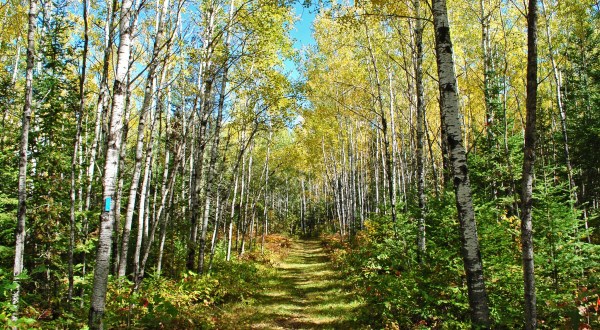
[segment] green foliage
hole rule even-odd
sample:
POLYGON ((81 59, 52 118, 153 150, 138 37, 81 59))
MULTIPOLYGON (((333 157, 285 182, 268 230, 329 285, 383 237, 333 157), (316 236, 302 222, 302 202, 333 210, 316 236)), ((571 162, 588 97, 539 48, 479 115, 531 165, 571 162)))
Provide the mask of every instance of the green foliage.
MULTIPOLYGON (((29 308, 22 308, 20 313, 14 321, 13 316, 15 309, 11 302, 13 290, 17 288, 18 284, 13 281, 12 273, 4 270, 0 267, 0 324, 4 324, 8 327, 12 327, 18 329, 29 329, 38 328, 34 326, 36 320, 29 315, 33 310, 29 308)), ((23 273, 19 279, 24 280, 28 277, 26 273, 23 273)))
MULTIPOLYGON (((352 283, 355 290, 370 308, 364 311, 363 319, 376 327, 470 329, 469 310, 463 264, 459 248, 458 224, 453 193, 446 191, 438 198, 430 196, 427 217, 427 256, 423 265, 416 263, 416 243, 414 217, 416 209, 400 215, 398 226, 398 236, 394 236, 394 228, 388 217, 372 217, 366 224, 366 229, 358 234, 351 243, 341 243, 332 239, 327 240, 332 261, 352 283), (412 233, 401 228, 412 228, 412 233)), ((535 191, 534 219, 535 223, 536 269, 540 328, 549 329, 584 323, 594 325, 598 322, 597 311, 598 255, 597 246, 585 243, 585 234, 578 212, 574 212, 565 196, 565 188, 538 179, 535 191)), ((520 242, 520 218, 499 212, 495 202, 479 203, 476 208, 484 270, 494 328, 521 328, 523 293, 520 242)))
MULTIPOLYGON (((109 277, 106 312, 104 321, 108 328, 154 328, 158 326, 170 329, 213 328, 215 324, 214 316, 220 312, 220 307, 229 302, 242 300, 261 290, 270 269, 258 266, 254 261, 235 261, 227 262, 220 260, 215 262, 212 273, 206 276, 187 271, 174 278, 154 273, 148 276, 136 293, 132 289, 135 284, 126 278, 109 277)), ((55 319, 41 318, 38 311, 32 311, 40 320, 32 326, 67 328, 82 328, 85 324, 89 307, 87 297, 83 298, 83 304, 79 304, 81 297, 76 297, 73 309, 60 311, 60 317, 55 319)), ((76 292, 82 289, 90 293, 93 275, 89 274, 86 278, 76 277, 76 292)), ((2 278, 5 288, 8 280, 2 278)), ((11 307, 7 299, 6 308, 11 307)), ((5 315, 11 315, 8 310, 5 315)))
POLYGON ((582 322, 589 324, 593 327, 600 324, 597 311, 590 308, 592 300, 598 297, 598 277, 597 270, 600 266, 599 250, 598 245, 586 243, 590 233, 585 228, 582 218, 581 212, 574 208, 568 197, 568 183, 556 184, 549 178, 556 169, 543 167, 540 171, 543 179, 538 180, 534 196, 535 200, 534 216, 537 235, 534 236, 534 243, 537 247, 535 258, 537 270, 538 301, 544 302, 540 307, 540 318, 545 326, 554 327, 565 324, 582 322))
POLYGON ((229 301, 242 299, 260 290, 260 282, 264 271, 251 262, 238 261, 226 262, 220 261, 215 264, 213 271, 210 276, 202 276, 192 272, 183 272, 180 277, 174 279, 154 274, 145 280, 138 291, 132 293, 133 283, 125 279, 112 279, 109 286, 106 322, 112 327, 124 327, 128 324, 134 327, 146 328, 160 326, 173 329, 200 328, 212 328, 214 324, 213 316, 217 307, 229 301))
POLYGON ((335 264, 353 284, 358 294, 364 299, 369 307, 363 311, 363 320, 374 327, 409 328, 427 326, 452 329, 469 328, 468 317, 469 310, 463 276, 462 262, 459 255, 455 216, 456 210, 451 201, 454 195, 447 193, 440 200, 432 199, 428 216, 428 252, 427 263, 420 267, 416 261, 416 227, 414 219, 405 214, 399 214, 398 235, 394 236, 394 228, 388 217, 374 217, 365 224, 366 230, 359 233, 353 243, 337 245, 331 254, 335 264), (405 232, 400 228, 412 228, 405 232))
POLYGON ((8 260, 14 257, 14 236, 16 213, 18 204, 18 200, 0 193, 0 243, 0 260, 2 260, 2 264, 8 264, 8 260))

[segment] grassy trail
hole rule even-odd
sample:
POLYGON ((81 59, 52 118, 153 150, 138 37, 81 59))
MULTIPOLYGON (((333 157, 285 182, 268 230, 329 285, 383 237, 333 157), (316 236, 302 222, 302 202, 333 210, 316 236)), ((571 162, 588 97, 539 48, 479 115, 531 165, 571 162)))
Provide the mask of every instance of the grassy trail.
POLYGON ((216 324, 219 329, 356 329, 361 327, 353 321, 357 311, 361 306, 344 286, 344 282, 331 268, 326 256, 318 241, 301 240, 294 241, 287 257, 282 262, 275 266, 275 270, 262 292, 241 302, 225 307, 223 313, 216 324))

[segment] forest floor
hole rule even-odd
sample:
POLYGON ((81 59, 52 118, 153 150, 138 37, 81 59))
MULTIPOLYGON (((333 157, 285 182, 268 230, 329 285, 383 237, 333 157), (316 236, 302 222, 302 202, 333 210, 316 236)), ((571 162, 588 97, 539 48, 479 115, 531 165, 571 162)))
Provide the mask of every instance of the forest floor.
POLYGON ((271 276, 265 283, 264 290, 239 302, 223 306, 223 310, 216 323, 217 329, 357 329, 362 327, 356 322, 357 314, 362 305, 351 292, 342 278, 333 269, 319 241, 313 240, 294 240, 287 256, 275 266, 271 276))

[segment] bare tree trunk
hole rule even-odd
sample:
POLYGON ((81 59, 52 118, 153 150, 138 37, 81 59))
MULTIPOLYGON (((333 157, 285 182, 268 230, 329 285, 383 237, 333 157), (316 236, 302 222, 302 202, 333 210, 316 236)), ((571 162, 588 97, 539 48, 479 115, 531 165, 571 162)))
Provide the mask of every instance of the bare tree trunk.
POLYGON ((263 215, 264 219, 263 228, 263 232, 261 242, 261 254, 265 255, 264 254, 264 250, 265 236, 268 235, 268 204, 267 197, 269 173, 269 165, 270 149, 270 145, 272 137, 272 127, 269 133, 269 139, 267 143, 267 147, 265 165, 265 177, 264 196, 264 200, 265 200, 264 204, 263 215))
MULTIPOLYGON (((213 134, 214 134, 213 140, 207 172, 205 191, 205 201, 203 218, 201 232, 199 252, 198 273, 202 274, 204 270, 204 264, 207 232, 211 206, 212 194, 214 193, 216 172, 216 164, 218 156, 218 151, 220 139, 220 131, 223 111, 223 107, 221 104, 218 109, 218 113, 214 125, 215 126, 213 134)), ((223 101, 224 103, 224 97, 225 91, 222 91, 223 101)), ((220 87, 225 88, 225 83, 220 87)))
POLYGON ((213 81, 215 73, 210 62, 213 50, 211 45, 213 36, 215 12, 214 3, 211 3, 211 7, 207 11, 207 25, 205 35, 205 41, 203 47, 203 61, 199 75, 199 87, 203 88, 201 93, 200 124, 195 149, 195 165, 193 171, 192 180, 193 188, 190 192, 191 196, 191 213, 190 218, 191 226, 188 250, 187 266, 189 270, 194 270, 194 265, 196 257, 199 208, 199 198, 202 176, 204 152, 206 145, 206 130, 212 107, 212 98, 213 81))
POLYGON ((554 52, 550 29, 550 23, 546 13, 544 1, 542 0, 541 3, 543 12, 546 17, 547 22, 546 24, 546 35, 547 39, 549 56, 552 67, 552 71, 555 84, 556 101, 561 125, 561 129, 563 140, 563 149, 571 196, 576 205, 578 202, 578 197, 575 182, 573 176, 573 171, 570 157, 568 133, 567 129, 566 112, 562 100, 562 81, 559 69, 554 56, 554 52))
POLYGON ((522 203, 521 224, 521 236, 524 282, 524 291, 525 329, 530 330, 536 328, 537 324, 536 295, 535 288, 534 265, 533 233, 532 231, 533 183, 535 156, 536 137, 537 77, 537 0, 529 0, 527 19, 527 47, 528 51, 527 64, 527 76, 526 117, 523 167, 522 178, 522 190, 521 199, 522 203))
POLYGON ((416 150, 417 166, 418 204, 419 208, 418 229, 418 258, 420 263, 423 263, 426 252, 426 226, 425 221, 426 207, 425 184, 424 153, 424 145, 425 113, 423 76, 423 70, 422 66, 423 58, 423 23, 420 15, 420 0, 414 0, 414 5, 416 18, 415 37, 415 80, 417 99, 417 104, 416 108, 417 116, 417 146, 416 150))
POLYGON ((121 7, 120 22, 120 40, 115 78, 113 90, 113 98, 112 111, 108 135, 103 182, 103 197, 104 203, 100 219, 100 230, 94 275, 94 279, 89 316, 89 327, 93 330, 103 328, 102 318, 104 313, 112 244, 114 219, 114 211, 112 200, 114 194, 119 168, 119 151, 122 141, 123 114, 125 107, 125 98, 127 91, 126 79, 129 71, 129 58, 131 47, 133 27, 131 23, 132 13, 132 0, 123 0, 121 7))
MULTIPOLYGON (((115 202, 115 224, 114 231, 117 236, 113 241, 113 274, 118 275, 120 262, 120 252, 118 234, 120 230, 121 222, 121 209, 123 196, 124 178, 122 171, 120 171, 115 202)), ((129 87, 128 89, 127 104, 125 108, 125 115, 123 131, 123 139, 125 146, 129 131, 129 124, 128 126, 131 110, 131 104, 130 99, 131 91, 130 78, 128 78, 128 83, 129 87)), ((119 168, 125 168, 125 163, 127 151, 127 148, 122 146, 120 149, 119 162, 119 168)))
MULTIPOLYGON (((483 75, 484 101, 486 113, 485 112, 486 129, 486 133, 489 145, 488 147, 492 148, 493 144, 493 133, 492 126, 494 125, 495 115, 492 105, 492 88, 491 84, 492 64, 491 46, 490 27, 490 17, 491 13, 486 13, 486 0, 480 0, 481 32, 481 40, 483 63, 483 75)), ((494 181, 492 185, 496 185, 494 181)), ((489 178, 493 180, 495 178, 489 178)))
POLYGON ((127 260, 129 247, 130 234, 137 196, 137 192, 141 174, 141 169, 143 154, 143 146, 145 131, 144 132, 146 117, 146 112, 140 112, 140 116, 138 124, 138 131, 134 166, 132 176, 129 193, 128 203, 125 221, 123 228, 121 248, 119 260, 119 267, 118 276, 121 277, 126 275, 127 260))
POLYGON ((397 222, 396 219, 396 201, 395 176, 393 160, 390 154, 390 148, 389 143, 387 122, 383 102, 382 89, 378 69, 377 61, 375 57, 371 43, 371 37, 366 22, 364 22, 365 30, 368 42, 368 49, 370 56, 370 61, 373 68, 374 79, 376 84, 378 112, 381 122, 381 128, 383 144, 383 149, 385 165, 385 172, 387 172, 388 193, 390 201, 391 215, 392 222, 395 226, 397 222))
MULTIPOLYGON (((161 186, 161 208, 165 207, 170 210, 172 203, 173 189, 167 192, 167 184, 170 176, 177 177, 177 168, 173 168, 172 175, 169 170, 170 160, 170 150, 169 146, 170 140, 170 118, 168 107, 165 116, 165 152, 163 166, 163 176, 161 186), (169 198, 165 199, 168 193, 169 198), (166 200, 165 205, 163 203, 166 200)), ((164 248, 164 244, 166 237, 166 225, 161 225, 158 260, 157 263, 157 268, 156 272, 160 276, 162 265, 162 261, 164 248)), ((167 92, 167 106, 171 101, 171 90, 169 85, 167 92)), ((167 210, 165 217, 165 223, 168 223, 170 212, 167 210)), ((156 226, 159 226, 160 219, 160 215, 156 215, 156 226)))
MULTIPOLYGON (((229 59, 226 56, 224 65, 217 108, 217 116, 214 123, 213 142, 209 162, 209 166, 207 174, 206 189, 206 197, 200 244, 199 262, 198 271, 201 274, 204 270, 204 260, 206 240, 212 195, 214 191, 218 191, 219 187, 214 190, 216 174, 216 165, 219 151, 220 135, 224 108, 224 104, 227 90, 228 74, 230 64, 228 63, 229 59)), ((229 44, 230 40, 229 27, 233 18, 234 7, 235 1, 231 0, 230 4, 229 13, 228 24, 225 31, 225 42, 226 52, 229 53, 229 44)), ((205 110, 208 114, 208 106, 205 110)), ((209 97, 208 93, 205 98, 209 97)))
POLYGON ((379 154, 377 148, 379 144, 379 133, 377 132, 376 136, 375 147, 373 148, 373 152, 375 155, 375 163, 373 167, 375 179, 375 213, 378 214, 380 213, 379 204, 380 206, 380 177, 379 164, 383 163, 379 160, 379 154))
POLYGON ((239 174, 238 176, 237 170, 234 174, 235 178, 234 181, 234 185, 233 190, 234 188, 233 197, 231 203, 231 207, 230 216, 228 221, 227 246, 226 261, 230 261, 233 235, 233 222, 235 214, 235 208, 238 186, 239 174))
POLYGON ((426 115, 424 115, 424 127, 425 135, 427 140, 429 155, 430 160, 432 169, 432 173, 434 181, 433 184, 434 184, 435 192, 436 197, 439 197, 439 178, 437 169, 437 165, 435 161, 433 146, 434 142, 431 138, 429 133, 431 130, 429 126, 428 121, 426 115))
MULTIPOLYGON (((160 275, 162 264, 162 260, 165 238, 170 214, 164 210, 172 208, 173 195, 175 184, 177 178, 176 174, 181 163, 184 163, 183 156, 183 142, 179 147, 174 156, 173 175, 169 175, 169 151, 165 153, 163 178, 161 185, 161 199, 159 208, 155 212, 153 216, 154 222, 145 221, 149 231, 143 239, 145 243, 143 246, 143 254, 140 250, 140 260, 136 269, 134 282, 134 291, 137 291, 144 277, 147 263, 157 230, 161 227, 161 239, 159 247, 159 253, 157 269, 157 273, 160 275), (166 213, 163 218, 164 211, 166 213)), ((162 113, 163 109, 161 100, 160 105, 157 112, 162 113)), ((163 73, 163 81, 168 67, 166 64, 163 73)), ((167 104, 169 104, 170 95, 167 95, 167 104)), ((152 173, 151 168, 148 168, 149 173, 152 173)), ((167 114, 167 128, 168 126, 168 112, 167 114)), ((138 238, 143 234, 138 233, 138 238)), ((184 133, 183 139, 187 138, 184 133)), ((162 99, 159 95, 158 100, 162 99)), ((150 213, 147 209, 146 213, 150 213)), ((137 255, 134 259, 138 259, 137 255)))
POLYGON ((306 235, 306 198, 305 187, 305 183, 304 179, 301 179, 302 194, 301 209, 301 226, 303 235, 306 235))
MULTIPOLYGON (((121 277, 126 275, 127 260, 128 254, 130 235, 132 224, 133 216, 136 204, 137 192, 141 174, 141 169, 145 132, 145 124, 147 116, 149 116, 151 109, 152 101, 155 95, 155 87, 157 70, 159 62, 160 51, 163 47, 163 40, 165 32, 165 21, 170 1, 164 0, 162 8, 159 13, 157 19, 157 33, 154 42, 152 56, 149 63, 144 92, 144 96, 138 124, 138 132, 134 168, 129 194, 128 204, 122 237, 121 252, 119 260, 119 269, 118 276, 121 277)), ((141 195, 145 194, 144 188, 142 188, 141 195)), ((143 209, 142 205, 139 210, 143 209)), ((148 163, 148 155, 146 161, 148 163)), ((140 200, 144 197, 140 196, 140 200)), ((139 258, 139 250, 137 250, 139 258)), ((148 150, 152 149, 149 146, 148 150)))
POLYGON ((472 322, 474 327, 489 328, 490 322, 488 299, 486 291, 473 204, 467 166, 466 151, 463 145, 461 123, 459 117, 459 106, 455 70, 454 72, 453 49, 450 34, 446 4, 446 0, 433 0, 432 9, 434 22, 436 54, 439 80, 440 100, 443 124, 446 131, 452 165, 456 202, 460 224, 460 230, 462 245, 461 249, 467 280, 468 291, 472 322))
MULTIPOLYGON (((209 258, 208 273, 211 273, 214 257, 216 250, 217 238, 221 215, 221 195, 220 186, 216 191, 215 203, 214 226, 211 241, 210 256, 209 258)), ((223 178, 221 177, 219 181, 223 178)))
POLYGON ((82 123, 82 119, 85 108, 85 90, 88 44, 89 40, 88 31, 88 0, 84 0, 83 5, 84 41, 82 56, 81 73, 79 84, 80 104, 75 114, 76 118, 76 134, 74 140, 74 146, 71 163, 70 210, 70 229, 69 240, 68 263, 68 281, 67 300, 70 305, 72 299, 74 282, 73 262, 73 252, 75 245, 75 238, 76 216, 75 210, 76 206, 76 190, 77 178, 76 174, 78 165, 79 153, 81 139, 82 123))
POLYGON ((117 4, 117 0, 109 0, 107 3, 107 19, 104 28, 104 51, 102 75, 100 79, 100 93, 98 99, 96 110, 96 116, 94 130, 94 138, 91 147, 87 172, 87 180, 86 195, 85 210, 90 211, 91 203, 92 188, 96 164, 97 153, 99 148, 100 140, 102 129, 102 119, 106 108, 108 104, 109 92, 108 80, 110 64, 110 58, 111 60, 114 32, 113 32, 115 12, 117 4))
POLYGON ((239 237, 241 231, 242 237, 243 242, 243 237, 245 233, 244 220, 243 210, 242 205, 244 205, 245 182, 246 164, 245 158, 242 155, 242 163, 241 176, 240 198, 238 206, 238 221, 236 233, 236 249, 239 253, 243 250, 238 248, 238 242, 240 241, 239 237))
POLYGON ((13 273, 13 280, 16 284, 16 288, 12 291, 12 304, 15 309, 12 317, 13 321, 16 320, 19 309, 20 283, 20 276, 23 271, 24 265, 24 253, 26 233, 27 197, 27 186, 28 144, 31 116, 31 110, 33 95, 33 73, 35 54, 35 37, 37 10, 37 0, 30 0, 29 4, 28 21, 27 54, 25 94, 25 100, 23 108, 22 125, 19 158, 18 197, 18 204, 17 223, 15 237, 15 255, 13 273))
MULTIPOLYGON (((100 143, 102 134, 103 117, 108 106, 109 102, 109 85, 108 81, 110 62, 112 55, 114 32, 115 9, 117 5, 117 0, 109 0, 107 3, 107 17, 104 28, 104 45, 103 68, 100 80, 100 92, 96 106, 96 114, 94 130, 94 136, 90 151, 89 162, 86 174, 86 179, 87 183, 86 190, 85 205, 84 210, 88 213, 91 209, 92 190, 95 172, 97 154, 100 147, 100 143)), ((83 233, 83 244, 86 243, 89 230, 88 226, 89 222, 86 214, 84 214, 82 227, 83 233)), ((83 252, 83 259, 82 276, 85 276, 87 272, 87 253, 83 252)), ((84 292, 82 287, 82 297, 84 292)), ((83 307, 83 299, 81 303, 83 307)))
POLYGON ((16 49, 17 51, 15 55, 15 59, 13 65, 13 71, 11 81, 11 85, 12 83, 13 87, 16 82, 18 74, 19 68, 19 60, 21 56, 21 48, 20 44, 21 40, 21 36, 19 36, 15 42, 16 49))
POLYGON ((142 247, 143 241, 147 239, 148 235, 148 227, 149 225, 147 217, 148 213, 146 209, 150 183, 152 172, 153 151, 154 143, 154 128, 157 116, 154 116, 150 130, 150 139, 146 151, 146 156, 144 170, 144 174, 140 191, 140 200, 138 210, 138 224, 136 242, 134 253, 133 262, 134 273, 136 278, 138 277, 140 268, 140 259, 142 251, 142 247))
MULTIPOLYGON (((242 225, 243 229, 242 232, 242 236, 240 250, 240 255, 243 255, 245 251, 245 237, 248 232, 248 207, 250 195, 250 187, 252 180, 252 173, 253 173, 252 169, 253 157, 251 150, 248 163, 248 171, 246 185, 246 197, 243 208, 243 212, 242 225)), ((240 197, 243 197, 243 193, 242 193, 240 197)), ((244 191, 242 188, 242 192, 244 191)))

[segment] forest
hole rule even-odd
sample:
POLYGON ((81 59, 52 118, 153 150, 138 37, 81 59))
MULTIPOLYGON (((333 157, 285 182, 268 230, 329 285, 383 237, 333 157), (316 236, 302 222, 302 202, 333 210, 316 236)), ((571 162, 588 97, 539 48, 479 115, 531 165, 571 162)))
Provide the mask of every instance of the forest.
POLYGON ((600 1, 591 0, 1 0, 0 7, 0 328, 18 329, 599 329, 600 325, 600 1), (309 44, 298 47, 300 11, 311 13, 309 44))

